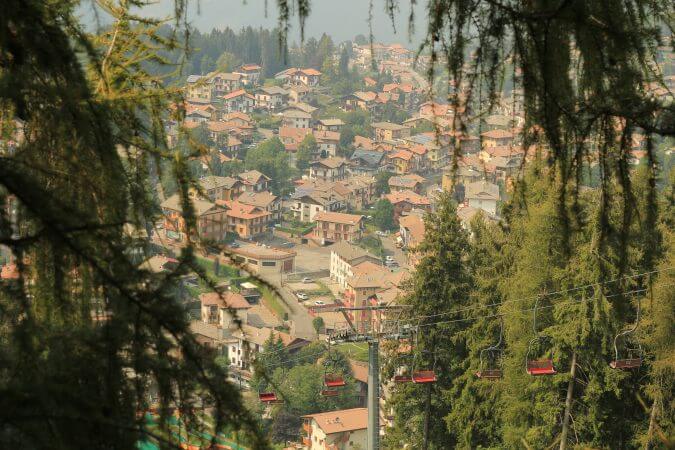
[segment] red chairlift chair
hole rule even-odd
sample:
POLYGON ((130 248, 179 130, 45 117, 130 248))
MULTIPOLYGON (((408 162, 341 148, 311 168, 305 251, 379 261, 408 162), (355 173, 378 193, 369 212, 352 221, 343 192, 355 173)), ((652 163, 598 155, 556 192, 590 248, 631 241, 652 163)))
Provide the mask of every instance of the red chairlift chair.
POLYGON ((501 363, 503 351, 502 352, 501 347, 503 332, 503 317, 500 316, 500 328, 499 339, 497 343, 480 351, 480 368, 475 375, 480 379, 491 380, 497 380, 502 378, 503 372, 500 365, 501 363))
POLYGON ((416 384, 422 384, 435 383, 437 380, 437 376, 435 372, 436 358, 434 354, 434 357, 432 367, 431 369, 425 369, 421 370, 418 368, 419 364, 419 359, 417 354, 416 354, 413 361, 412 377, 412 382, 416 384))
POLYGON ((538 331, 536 326, 537 312, 539 297, 536 298, 533 313, 533 328, 535 336, 529 343, 526 358, 526 372, 532 376, 538 376, 555 375, 557 372, 553 364, 552 358, 535 360, 530 357, 536 347, 539 347, 542 342, 550 339, 550 337, 541 335, 538 331))
POLYGON ((283 400, 279 398, 275 392, 271 391, 267 392, 260 392, 259 395, 259 399, 262 403, 269 404, 274 404, 283 403, 283 400))
POLYGON ((610 362, 610 366, 612 369, 623 370, 631 370, 639 368, 642 364, 643 353, 642 348, 638 342, 635 348, 626 348, 626 358, 620 358, 619 355, 618 345, 617 343, 620 338, 629 336, 635 332, 639 326, 640 314, 640 302, 638 298, 637 305, 637 312, 636 321, 633 327, 616 335, 614 339, 614 350, 615 356, 614 360, 610 362))
POLYGON ((324 376, 324 385, 329 388, 345 387, 346 383, 342 375, 335 373, 326 373, 324 376))

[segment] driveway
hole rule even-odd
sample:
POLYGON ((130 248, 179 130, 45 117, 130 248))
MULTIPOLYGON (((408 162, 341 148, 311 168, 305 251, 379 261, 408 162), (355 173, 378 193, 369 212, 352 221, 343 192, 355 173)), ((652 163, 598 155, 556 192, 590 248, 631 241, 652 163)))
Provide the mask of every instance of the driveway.
POLYGON ((391 255, 401 268, 407 267, 407 262, 405 253, 400 249, 395 246, 395 237, 391 236, 381 237, 381 241, 383 245, 385 251, 385 255, 391 255))

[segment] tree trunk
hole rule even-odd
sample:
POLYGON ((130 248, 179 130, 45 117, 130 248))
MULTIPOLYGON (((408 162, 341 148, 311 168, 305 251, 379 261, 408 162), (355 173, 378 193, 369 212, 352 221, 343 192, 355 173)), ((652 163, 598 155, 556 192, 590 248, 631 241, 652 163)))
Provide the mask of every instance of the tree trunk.
POLYGON ((658 400, 659 399, 655 398, 652 405, 650 416, 650 420, 648 429, 647 438, 645 445, 645 450, 649 450, 651 448, 651 444, 656 423, 657 409, 658 400))
POLYGON ((423 432, 423 450, 428 450, 429 440, 430 416, 431 403, 432 383, 427 384, 427 392, 425 404, 425 418, 423 432))
POLYGON ((570 373, 571 378, 568 385, 563 423, 560 445, 559 450, 566 450, 567 446, 567 438, 569 431, 569 420, 570 422, 572 404, 574 387, 576 370, 576 352, 573 352, 570 373))

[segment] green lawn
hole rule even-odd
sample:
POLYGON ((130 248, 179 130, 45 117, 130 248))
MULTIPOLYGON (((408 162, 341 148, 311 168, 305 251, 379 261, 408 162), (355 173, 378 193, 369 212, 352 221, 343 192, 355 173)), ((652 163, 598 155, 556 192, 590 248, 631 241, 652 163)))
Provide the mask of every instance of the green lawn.
POLYGON ((352 359, 363 362, 368 362, 368 343, 344 343, 336 346, 338 350, 352 359))
POLYGON ((286 307, 283 302, 273 290, 266 286, 256 283, 262 295, 262 301, 265 306, 269 309, 281 320, 285 320, 287 315, 287 311, 286 307))

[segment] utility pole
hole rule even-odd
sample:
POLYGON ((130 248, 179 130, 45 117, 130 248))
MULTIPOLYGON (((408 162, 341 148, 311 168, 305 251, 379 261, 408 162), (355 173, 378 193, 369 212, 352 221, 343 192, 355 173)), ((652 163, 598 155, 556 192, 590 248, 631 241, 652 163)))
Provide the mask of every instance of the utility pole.
POLYGON ((379 418, 380 414, 379 371, 379 339, 391 339, 396 340, 408 337, 412 331, 410 327, 405 327, 401 329, 390 330, 386 332, 381 329, 361 330, 356 327, 349 316, 349 311, 368 311, 372 312, 386 310, 400 312, 408 306, 401 305, 377 306, 339 307, 330 310, 344 313, 347 324, 346 329, 335 330, 326 338, 331 345, 346 342, 368 342, 369 359, 367 406, 368 411, 367 434, 367 450, 380 450, 379 439, 380 427, 379 418))
POLYGON ((571 416, 571 412, 576 370, 576 360, 577 356, 576 352, 573 352, 570 373, 570 379, 568 387, 565 405, 565 411, 563 421, 563 425, 559 450, 566 450, 567 446, 567 438, 569 430, 569 421, 571 416))
POLYGON ((368 342, 369 350, 368 392, 367 402, 368 412, 368 421, 367 425, 368 441, 368 450, 379 450, 379 369, 379 340, 373 340, 368 342))

